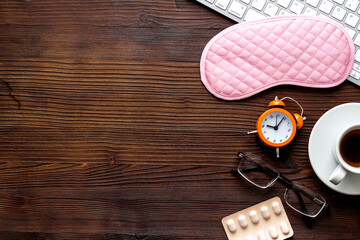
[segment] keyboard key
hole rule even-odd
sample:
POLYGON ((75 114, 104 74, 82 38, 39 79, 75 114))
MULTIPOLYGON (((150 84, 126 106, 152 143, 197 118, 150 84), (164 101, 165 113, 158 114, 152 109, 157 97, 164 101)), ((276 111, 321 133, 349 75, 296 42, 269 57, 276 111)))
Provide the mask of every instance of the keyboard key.
POLYGON ((295 12, 293 13, 299 14, 301 13, 305 6, 304 4, 296 0, 294 0, 294 1, 291 6, 290 9, 290 11, 295 12))
POLYGON ((249 9, 246 14, 244 18, 244 20, 245 22, 257 20, 265 18, 265 16, 258 12, 252 9, 249 9))
POLYGON ((353 69, 354 70, 360 72, 360 65, 355 63, 354 62, 353 69))
POLYGON ((217 0, 215 4, 216 6, 224 10, 226 10, 227 7, 230 2, 230 0, 217 0))
POLYGON ((213 3, 215 1, 213 0, 205 0, 208 2, 213 3))
POLYGON ((306 4, 307 3, 312 6, 315 7, 317 7, 319 3, 320 0, 306 0, 306 4))
POLYGON ((228 11, 232 14, 240 18, 242 18, 245 12, 246 8, 246 6, 234 0, 230 6, 228 11))
POLYGON ((334 5, 334 4, 327 0, 323 0, 320 5, 319 8, 322 11, 328 14, 330 13, 334 5))
POLYGON ((341 8, 338 6, 336 6, 332 14, 333 17, 341 21, 341 19, 342 21, 346 13, 346 10, 342 8, 341 8))
POLYGON ((355 55, 355 60, 359 62, 360 62, 360 49, 358 50, 357 51, 355 55))
POLYGON ((344 3, 344 0, 335 0, 333 1, 341 5, 344 3))
POLYGON ((360 34, 358 34, 355 39, 354 42, 355 45, 360 46, 360 34))
POLYGON ((263 7, 265 6, 266 0, 255 0, 252 2, 252 6, 260 11, 262 11, 263 7))
POLYGON ((359 20, 359 17, 354 14, 350 13, 349 13, 345 19, 345 23, 353 27, 355 27, 359 20))
POLYGON ((351 37, 352 38, 355 36, 356 32, 352 29, 348 27, 345 27, 346 31, 347 30, 351 37))
POLYGON ((318 15, 317 14, 317 11, 311 8, 312 7, 307 7, 304 12, 305 15, 314 16, 318 15))
POLYGON ((318 16, 325 19, 332 19, 328 16, 330 15, 327 15, 320 13, 318 16))
POLYGON ((278 10, 280 8, 275 5, 271 3, 268 3, 266 7, 265 8, 264 13, 272 17, 273 17, 274 15, 275 17, 278 10))
POLYGON ((281 6, 285 8, 287 8, 289 5, 291 1, 292 0, 278 0, 277 3, 281 6))
POLYGON ((281 9, 279 13, 279 16, 283 16, 288 15, 286 16, 290 15, 294 15, 292 13, 288 12, 283 9, 281 9))
POLYGON ((360 73, 356 71, 352 70, 350 74, 350 76, 358 80, 360 79, 360 73))
POLYGON ((251 3, 250 2, 250 0, 240 0, 243 2, 247 4, 251 3))
POLYGON ((345 7, 353 11, 357 11, 356 10, 360 2, 357 0, 347 0, 345 4, 345 7))

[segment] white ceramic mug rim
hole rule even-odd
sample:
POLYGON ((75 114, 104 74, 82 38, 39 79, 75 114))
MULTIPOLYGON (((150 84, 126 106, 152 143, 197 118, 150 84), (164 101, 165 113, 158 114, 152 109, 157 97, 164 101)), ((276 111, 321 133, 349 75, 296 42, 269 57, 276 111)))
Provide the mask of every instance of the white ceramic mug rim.
POLYGON ((341 141, 345 134, 346 134, 350 131, 356 129, 360 129, 360 123, 355 123, 357 124, 353 124, 346 127, 341 131, 336 141, 335 150, 335 156, 337 161, 345 170, 353 173, 360 174, 360 167, 354 167, 345 162, 342 157, 340 153, 340 145, 341 141))

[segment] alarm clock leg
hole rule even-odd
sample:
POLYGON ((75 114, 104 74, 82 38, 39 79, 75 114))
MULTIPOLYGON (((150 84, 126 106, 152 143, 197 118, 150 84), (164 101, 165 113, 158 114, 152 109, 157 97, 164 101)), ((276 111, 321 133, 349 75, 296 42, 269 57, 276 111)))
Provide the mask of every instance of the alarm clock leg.
POLYGON ((277 146, 276 151, 276 157, 279 158, 280 157, 279 154, 279 150, 280 150, 277 146))
POLYGON ((259 131, 256 130, 252 131, 246 133, 248 134, 254 134, 258 132, 259 131))

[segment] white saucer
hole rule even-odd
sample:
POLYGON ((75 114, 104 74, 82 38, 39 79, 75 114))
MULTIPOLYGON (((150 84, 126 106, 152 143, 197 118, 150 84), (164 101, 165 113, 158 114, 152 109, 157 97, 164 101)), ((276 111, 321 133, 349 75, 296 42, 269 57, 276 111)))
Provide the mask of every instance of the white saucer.
POLYGON ((360 174, 348 173, 344 180, 340 184, 336 185, 332 184, 328 179, 336 167, 337 163, 333 155, 334 147, 336 139, 341 130, 351 124, 360 122, 360 103, 347 103, 335 107, 326 112, 316 123, 311 132, 308 148, 310 161, 313 169, 322 182, 329 187, 334 190, 341 193, 351 195, 360 195, 360 174))

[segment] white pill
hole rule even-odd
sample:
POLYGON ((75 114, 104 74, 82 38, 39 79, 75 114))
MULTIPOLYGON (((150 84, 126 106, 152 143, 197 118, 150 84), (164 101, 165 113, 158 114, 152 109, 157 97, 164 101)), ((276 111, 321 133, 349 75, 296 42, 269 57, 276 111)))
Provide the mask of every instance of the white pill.
POLYGON ((277 201, 276 201, 272 203, 272 207, 275 214, 279 215, 281 212, 282 211, 280 205, 277 201))
POLYGON ((272 225, 268 230, 271 237, 274 239, 278 238, 278 234, 276 230, 272 225))
POLYGON ((269 219, 270 217, 270 213, 268 207, 264 206, 260 209, 262 215, 264 219, 269 219))
POLYGON ((230 232, 235 232, 236 230, 236 225, 234 221, 234 220, 231 219, 227 221, 227 226, 230 232))
POLYGON ((256 224, 257 223, 259 222, 259 218, 255 210, 252 210, 249 214, 251 221, 256 224))
POLYGON ((258 240, 266 240, 266 237, 264 232, 263 231, 259 231, 257 235, 258 236, 258 240))
POLYGON ((244 215, 240 215, 238 218, 239 224, 242 228, 246 228, 248 225, 246 218, 244 215))
POLYGON ((280 225, 281 230, 283 233, 283 234, 287 235, 290 231, 286 223, 285 222, 281 222, 280 225))
POLYGON ((253 240, 253 237, 250 235, 249 234, 246 238, 246 240, 253 240))

